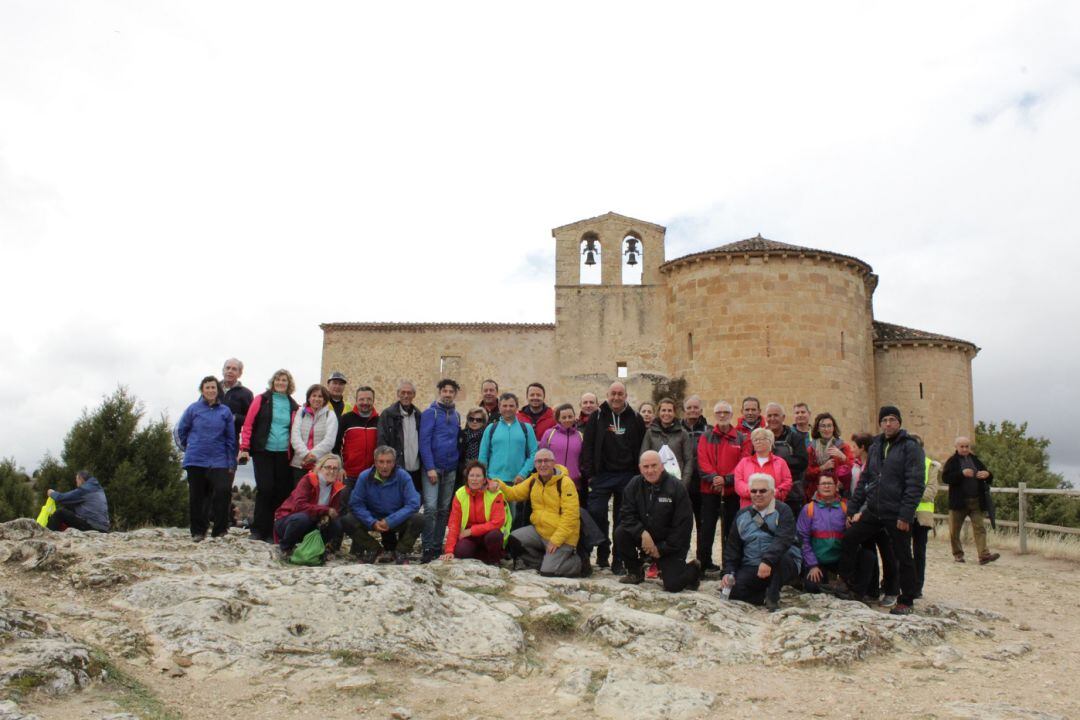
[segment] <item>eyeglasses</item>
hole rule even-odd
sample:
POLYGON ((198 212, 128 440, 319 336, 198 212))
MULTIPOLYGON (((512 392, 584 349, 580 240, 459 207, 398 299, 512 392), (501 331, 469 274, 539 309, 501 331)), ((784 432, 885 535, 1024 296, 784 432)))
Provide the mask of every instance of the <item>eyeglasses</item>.
POLYGON ((471 417, 467 418, 468 422, 483 422, 484 419, 480 417, 471 417))
POLYGON ((341 470, 340 466, 329 465, 325 465, 324 464, 323 469, 328 471, 332 471, 336 472, 341 470))
POLYGON ((769 490, 767 489, 750 489, 749 492, 751 494, 765 494, 769 492, 769 490))

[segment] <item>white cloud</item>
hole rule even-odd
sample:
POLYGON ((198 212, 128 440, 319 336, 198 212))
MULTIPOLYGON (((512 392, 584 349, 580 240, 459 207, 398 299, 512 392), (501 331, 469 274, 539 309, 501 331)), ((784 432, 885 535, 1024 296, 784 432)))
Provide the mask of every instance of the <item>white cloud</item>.
POLYGON ((1033 431, 1052 437, 1055 462, 1080 462, 1080 448, 1061 420, 1076 406, 1073 271, 1078 259, 1075 202, 1080 185, 1075 128, 1080 122, 1079 11, 1070 3, 833 4, 756 6, 608 4, 359 5, 99 3, 7 3, 0 11, 0 238, 5 270, 0 365, 3 451, 29 465, 60 440, 79 410, 123 382, 146 401, 149 412, 179 415, 198 379, 233 354, 246 360, 248 383, 257 387, 278 365, 292 368, 301 386, 318 378, 321 322, 345 320, 551 320, 551 227, 612 210, 669 225, 669 257, 755 235, 857 255, 874 265, 883 278, 875 299, 878 318, 972 339, 984 349, 975 363, 977 416, 1028 418, 1033 431), (534 300, 496 304, 474 298, 476 280, 496 295, 534 300))

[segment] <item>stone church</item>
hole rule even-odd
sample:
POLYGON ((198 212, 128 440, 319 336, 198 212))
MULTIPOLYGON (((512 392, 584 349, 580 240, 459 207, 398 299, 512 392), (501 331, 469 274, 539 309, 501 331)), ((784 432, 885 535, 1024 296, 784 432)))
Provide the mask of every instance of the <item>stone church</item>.
POLYGON ((576 402, 583 391, 602 393, 616 378, 625 382, 635 406, 674 381, 685 380, 684 394, 700 394, 709 421, 713 402, 726 398, 737 408, 744 395, 781 403, 788 411, 795 402, 807 402, 813 414, 829 410, 837 419, 845 439, 858 430, 876 431, 876 408, 886 403, 900 407, 906 429, 923 435, 929 454, 942 460, 950 454, 954 437, 973 432, 972 360, 979 349, 971 342, 875 320, 872 300, 878 278, 869 264, 855 257, 756 237, 670 260, 665 258, 665 227, 612 212, 552 229, 556 245, 555 316, 554 324, 336 322, 323 324, 322 376, 339 369, 350 379, 349 393, 362 383, 375 387, 377 408, 391 404, 398 379, 411 378, 418 386, 418 404, 427 405, 441 376, 461 382, 460 410, 478 401, 480 382, 489 377, 523 397, 527 383, 538 380, 547 387, 549 404, 576 402), (376 353, 363 351, 371 346, 385 349, 376 353))

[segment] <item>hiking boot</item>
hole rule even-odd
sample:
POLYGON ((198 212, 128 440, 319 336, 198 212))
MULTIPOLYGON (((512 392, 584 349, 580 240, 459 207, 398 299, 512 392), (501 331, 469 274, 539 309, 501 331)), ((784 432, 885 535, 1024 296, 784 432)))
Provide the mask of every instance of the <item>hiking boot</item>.
POLYGON ((911 615, 914 611, 913 607, 910 605, 898 602, 890 611, 890 615, 911 615))
POLYGON ((402 566, 409 565, 409 561, 408 557, 405 553, 395 552, 393 555, 393 563, 396 565, 400 565, 402 566))
POLYGON ((884 595, 879 604, 882 608, 890 608, 896 606, 898 600, 898 596, 894 595, 884 595))
POLYGON ((966 563, 965 559, 963 555, 954 555, 954 562, 959 563, 966 563))
POLYGON ((979 559, 979 565, 985 565, 994 561, 1000 558, 1000 553, 991 553, 979 559))
POLYGON ((640 584, 644 582, 644 575, 640 569, 636 572, 629 572, 618 579, 621 584, 640 584))
POLYGON ((428 564, 435 560, 438 556, 438 552, 435 550, 424 550, 421 557, 420 562, 422 564, 428 564))
POLYGON ((609 555, 598 552, 597 557, 596 567, 601 569, 610 568, 609 555))
POLYGON ((693 560, 687 563, 689 568, 693 574, 686 587, 690 590, 699 590, 701 579, 704 574, 700 564, 697 560, 693 560))
POLYGON ((612 574, 617 576, 626 573, 626 567, 624 562, 620 559, 617 559, 612 562, 611 566, 611 570, 612 574))
POLYGON ((778 611, 779 607, 779 603, 778 598, 775 598, 767 596, 764 601, 764 605, 768 612, 772 613, 778 611))
POLYGON ((823 592, 834 596, 840 599, 851 599, 853 595, 846 582, 842 579, 838 577, 819 585, 819 589, 823 592))
POLYGON ((193 543, 199 543, 203 542, 206 538, 206 534, 199 534, 191 536, 193 543))
POLYGON ((582 560, 579 576, 581 578, 587 578, 591 576, 593 571, 592 565, 589 558, 585 556, 582 560))

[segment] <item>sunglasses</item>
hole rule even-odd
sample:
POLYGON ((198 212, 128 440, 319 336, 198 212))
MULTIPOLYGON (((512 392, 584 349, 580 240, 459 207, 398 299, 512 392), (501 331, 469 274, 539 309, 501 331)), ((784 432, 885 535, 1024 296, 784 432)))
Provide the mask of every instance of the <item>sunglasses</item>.
POLYGON ((483 422, 483 418, 479 417, 471 417, 467 418, 468 422, 483 422))
POLYGON ((751 494, 765 494, 769 492, 769 490, 767 489, 750 489, 749 492, 751 494))

